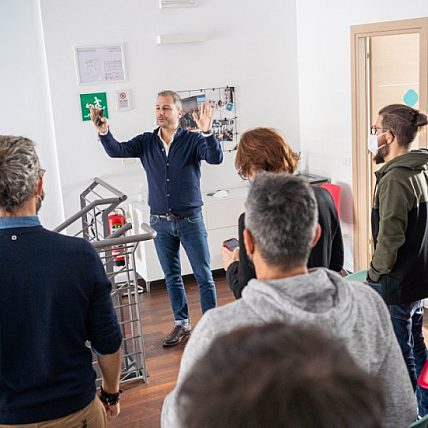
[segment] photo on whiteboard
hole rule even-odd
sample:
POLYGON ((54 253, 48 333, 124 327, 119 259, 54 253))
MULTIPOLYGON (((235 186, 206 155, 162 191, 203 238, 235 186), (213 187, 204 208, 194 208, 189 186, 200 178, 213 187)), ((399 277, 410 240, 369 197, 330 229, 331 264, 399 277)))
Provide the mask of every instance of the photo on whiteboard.
POLYGON ((197 131, 198 129, 197 125, 193 118, 193 113, 199 114, 199 110, 201 103, 205 102, 205 98, 204 94, 199 96, 193 96, 182 99, 183 115, 181 119, 181 126, 186 129, 193 131, 197 131))
POLYGON ((231 120, 227 119, 221 120, 213 120, 213 131, 216 138, 219 141, 233 142, 234 138, 234 121, 232 118, 231 120))
POLYGON ((221 143, 223 151, 230 151, 236 149, 237 139, 236 116, 235 88, 231 86, 183 91, 177 91, 182 98, 183 114, 180 124, 184 128, 191 131, 199 131, 196 123, 193 117, 193 113, 199 114, 201 104, 208 101, 213 109, 213 132, 219 142, 221 143))

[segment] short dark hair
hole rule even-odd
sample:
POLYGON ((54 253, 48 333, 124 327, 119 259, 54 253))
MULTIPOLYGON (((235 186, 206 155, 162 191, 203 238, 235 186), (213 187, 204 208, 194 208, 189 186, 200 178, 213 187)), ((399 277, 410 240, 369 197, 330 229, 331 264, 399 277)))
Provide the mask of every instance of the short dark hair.
POLYGON ((251 187, 245 204, 246 208, 245 226, 250 232, 257 246, 264 261, 271 266, 276 266, 286 269, 306 265, 311 249, 312 240, 314 236, 318 218, 317 203, 313 191, 308 182, 299 177, 287 174, 279 174, 263 172, 257 174, 251 187))
POLYGON ((290 428, 342 428, 346 427, 361 428, 384 428, 384 404, 382 387, 376 377, 369 374, 357 365, 342 344, 328 336, 316 327, 305 327, 280 323, 241 328, 214 340, 207 352, 196 364, 178 392, 180 415, 186 428, 290 428))
POLYGON ((379 112, 382 120, 382 128, 385 130, 389 130, 397 139, 400 146, 408 146, 415 138, 419 128, 428 125, 427 116, 417 110, 402 104, 393 104, 382 108, 379 112))

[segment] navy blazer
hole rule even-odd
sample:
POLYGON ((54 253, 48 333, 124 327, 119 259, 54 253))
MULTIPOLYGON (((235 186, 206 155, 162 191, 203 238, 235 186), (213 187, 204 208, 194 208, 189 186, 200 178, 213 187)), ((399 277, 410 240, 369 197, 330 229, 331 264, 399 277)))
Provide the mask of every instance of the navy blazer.
POLYGON ((164 215, 170 213, 181 216, 190 216, 200 211, 203 203, 200 189, 201 161, 204 160, 211 164, 220 164, 223 159, 223 155, 220 144, 213 135, 206 137, 197 132, 191 132, 179 127, 172 142, 167 157, 163 144, 158 135, 159 127, 153 131, 141 134, 126 142, 119 143, 110 132, 99 138, 109 156, 115 158, 126 158, 135 157, 140 159, 147 175, 149 193, 148 202, 152 215, 164 215))

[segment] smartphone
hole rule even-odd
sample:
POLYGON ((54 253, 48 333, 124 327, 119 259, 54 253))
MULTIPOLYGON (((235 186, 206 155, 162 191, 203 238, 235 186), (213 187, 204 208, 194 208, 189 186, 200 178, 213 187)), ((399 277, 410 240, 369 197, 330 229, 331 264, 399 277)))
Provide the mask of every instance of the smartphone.
POLYGON ((227 240, 226 239, 223 243, 223 246, 229 250, 229 251, 233 251, 235 248, 239 247, 239 242, 236 238, 232 238, 227 240))
POLYGON ((102 119, 104 113, 104 109, 98 109, 97 111, 96 109, 95 123, 96 126, 101 126, 103 122, 101 121, 101 117, 102 119))

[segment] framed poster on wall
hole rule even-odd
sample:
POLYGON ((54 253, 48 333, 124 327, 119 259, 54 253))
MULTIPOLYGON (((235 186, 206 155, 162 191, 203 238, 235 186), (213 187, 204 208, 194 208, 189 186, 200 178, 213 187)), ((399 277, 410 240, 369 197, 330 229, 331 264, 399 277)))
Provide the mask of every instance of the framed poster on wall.
POLYGON ((112 83, 125 80, 124 48, 121 43, 116 45, 94 46, 81 46, 75 47, 75 57, 77 76, 79 84, 112 83))

